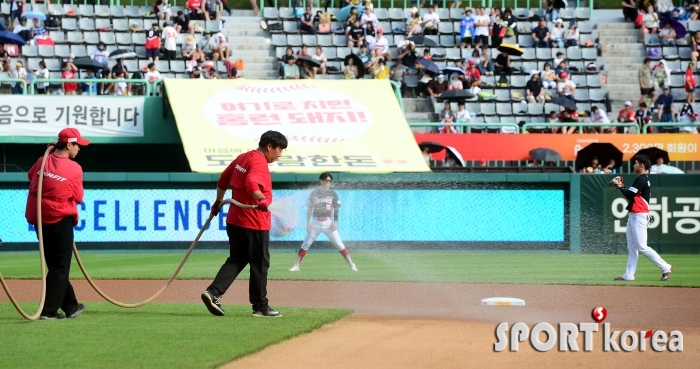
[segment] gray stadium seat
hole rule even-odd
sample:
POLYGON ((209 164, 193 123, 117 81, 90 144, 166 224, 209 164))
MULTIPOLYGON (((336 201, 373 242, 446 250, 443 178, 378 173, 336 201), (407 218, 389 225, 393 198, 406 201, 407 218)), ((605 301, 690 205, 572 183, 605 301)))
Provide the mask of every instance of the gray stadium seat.
POLYGON ((336 48, 336 54, 338 59, 343 60, 348 55, 352 53, 352 51, 350 48, 344 47, 340 47, 336 48))
POLYGON ((544 109, 544 108, 543 104, 535 103, 532 103, 528 104, 528 114, 531 116, 539 116, 543 115, 544 109))
POLYGON ((115 34, 111 32, 100 32, 99 35, 99 40, 105 44, 106 45, 112 45, 116 43, 115 34))
POLYGON ((316 42, 316 35, 309 35, 306 34, 302 35, 302 42, 305 46, 306 45, 311 48, 311 47, 315 47, 317 43, 316 42))
POLYGON ((510 94, 508 89, 496 89, 495 92, 495 98, 497 102, 509 102, 511 98, 510 99, 510 94))
POLYGON ((559 10, 559 17, 566 21, 572 20, 576 18, 575 11, 573 8, 564 8, 559 10))
POLYGON ((660 42, 658 34, 647 34, 645 35, 644 36, 644 44, 648 46, 659 46, 660 42))
POLYGON ((94 10, 95 12, 95 16, 103 18, 109 18, 110 16, 110 8, 109 6, 101 5, 95 5, 94 10))
POLYGON ((271 37, 271 41, 274 46, 285 46, 287 45, 286 36, 287 35, 279 34, 272 34, 271 37))
POLYGON ((284 20, 292 20, 296 19, 295 13, 293 8, 287 7, 280 7, 279 10, 279 18, 283 19, 284 20))
POLYGON ((85 45, 71 45, 71 53, 73 53, 76 58, 88 56, 85 45))
POLYGON ((126 17, 125 7, 121 6, 113 5, 111 6, 110 7, 110 13, 111 17, 116 18, 121 18, 126 17))
POLYGON ((537 60, 536 49, 530 48, 525 48, 524 51, 523 55, 521 57, 522 60, 529 61, 533 61, 537 60))
POLYGON ((136 18, 141 17, 140 11, 140 7, 138 6, 126 6, 125 9, 126 16, 130 18, 136 18))
POLYGON ((678 49, 678 53, 680 57, 680 59, 687 60, 688 60, 691 58, 691 54, 692 50, 690 47, 679 47, 678 49))
POLYGON ((551 52, 549 48, 537 48, 536 51, 537 60, 542 61, 550 61, 550 64, 552 59, 551 55, 551 52))
POLYGON ((39 46, 38 49, 38 55, 45 58, 49 58, 54 56, 54 47, 52 46, 39 46))
POLYGON ((144 46, 136 46, 134 52, 135 50, 135 52, 139 58, 146 58, 146 50, 144 46))
POLYGON ((663 47, 662 50, 662 54, 665 60, 674 60, 679 59, 679 57, 677 49, 674 45, 669 47, 663 47))
POLYGON ((382 29, 384 33, 385 38, 386 37, 392 34, 393 34, 393 30, 392 26, 390 22, 380 22, 378 28, 382 29))
POLYGON ((105 29, 103 30, 108 30, 112 28, 112 25, 110 19, 102 18, 97 18, 95 21, 95 29, 100 30, 105 29))
POLYGON ((600 88, 601 86, 601 79, 600 75, 596 74, 597 75, 588 75, 586 78, 586 85, 590 88, 600 88))
POLYGON ((39 55, 38 52, 37 47, 32 45, 24 45, 26 46, 22 46, 21 53, 22 57, 36 57, 39 55))
POLYGON ((455 37, 452 35, 441 36, 443 35, 439 36, 440 41, 439 45, 445 47, 451 48, 455 46, 456 46, 455 41, 455 37))
POLYGON ((134 26, 135 26, 139 27, 139 31, 144 31, 144 32, 148 29, 150 29, 150 24, 148 28, 144 28, 144 23, 143 19, 133 18, 129 18, 128 20, 127 18, 128 25, 129 27, 134 26))
POLYGON ((64 43, 68 41, 65 38, 65 33, 62 31, 50 31, 49 34, 54 43, 64 43))
POLYGON ((567 49, 565 49, 566 53, 566 59, 569 60, 583 60, 582 53, 581 49, 576 47, 571 47, 567 49))
MULTIPOLYGON (((44 59, 46 66, 49 71, 59 71, 61 63, 58 59, 44 59)), ((53 79, 55 77, 49 76, 53 79)), ((60 74, 58 78, 62 78, 60 76, 60 74)))
POLYGON ((74 18, 63 18, 61 21, 61 28, 66 31, 73 31, 77 30, 77 20, 74 18))
MULTIPOLYGON (((323 52, 327 59, 327 60, 331 61, 339 59, 339 58, 337 55, 337 49, 334 47, 324 48, 323 52)), ((342 68, 339 69, 342 70, 342 68)))
POLYGON ((406 19, 404 15, 403 9, 397 8, 392 8, 388 9, 388 14, 389 18, 393 21, 405 21, 406 19))
POLYGON ((378 8, 374 8, 374 11, 373 11, 378 20, 381 21, 389 20, 389 13, 387 9, 378 8))
POLYGON ((286 47, 284 46, 277 46, 276 49, 276 58, 280 58, 286 54, 286 47))
POLYGON ((289 34, 291 35, 287 35, 287 43, 289 46, 298 47, 302 45, 302 37, 299 35, 295 35, 289 34))
POLYGON ((332 37, 333 41, 333 45, 335 46, 342 47, 346 47, 347 45, 347 39, 345 35, 335 35, 332 37))
MULTIPOLYGON (((48 12, 47 8, 45 4, 35 4, 33 5, 31 10, 35 12, 39 12, 41 13, 48 14, 48 12)), ((24 10, 27 11, 26 9, 24 10)), ((26 5, 24 6, 26 7, 26 5)))
POLYGON ((582 50, 581 48, 582 54, 582 58, 585 60, 589 61, 593 61, 597 59, 597 49, 593 48, 583 48, 582 50))
POLYGON ((590 9, 588 8, 575 8, 575 18, 580 21, 584 20, 588 20, 590 17, 590 9))
POLYGON ((512 75, 510 78, 510 83, 513 88, 524 88, 526 84, 529 79, 529 74, 528 76, 520 75, 512 75))
POLYGON ((11 8, 10 4, 8 3, 3 3, 5 2, 1 3, 0 4, 0 14, 7 16, 10 14, 11 8))
POLYGON ((577 22, 577 26, 580 34, 591 34, 593 30, 593 26, 591 22, 585 21, 580 21, 582 22, 577 22))
POLYGON ((283 24, 283 29, 284 33, 291 34, 296 34, 298 30, 298 25, 296 21, 284 21, 283 24))
POLYGON ((576 89, 574 93, 574 98, 576 102, 588 102, 589 100, 589 91, 585 89, 576 89))
POLYGON ((579 45, 583 45, 585 46, 589 40, 592 43, 590 44, 595 44, 596 42, 595 38, 591 35, 590 34, 588 35, 580 35, 579 38, 579 45))
POLYGON ((100 38, 98 33, 96 32, 84 32, 84 38, 86 43, 89 44, 97 44, 100 42, 100 38))
POLYGON ((54 55, 58 57, 64 58, 68 58, 69 57, 71 53, 70 48, 68 45, 56 45, 54 48, 54 55))
POLYGON ((449 8, 441 8, 443 7, 436 9, 435 12, 438 16, 440 18, 441 22, 446 22, 450 20, 450 15, 449 8))
MULTIPOLYGON (((512 105, 509 103, 497 103, 495 107, 496 113, 496 115, 501 116, 512 116, 513 114, 512 105)), ((507 92, 509 91, 505 90, 503 90, 507 92)))
POLYGON ((169 61, 160 60, 155 62, 157 70, 162 73, 169 73, 170 71, 169 61))
POLYGON ((679 88, 684 86, 685 80, 684 75, 674 74, 672 74, 670 80, 670 86, 672 87, 679 88))
POLYGON ((605 99, 605 91, 601 89, 597 88, 599 89, 590 89, 589 92, 589 100, 593 102, 603 102, 605 99))
MULTIPOLYGON (((328 46, 332 46, 333 44, 332 36, 328 35, 317 35, 317 45, 324 46, 324 47, 328 46)), ((346 45, 348 44, 344 45, 342 46, 348 46, 346 45)))
POLYGON ((552 48, 550 57, 552 60, 556 58, 557 53, 561 53, 560 52, 566 57, 567 53, 567 49, 565 48, 552 48))
POLYGON ((461 60, 462 58, 461 53, 459 48, 450 48, 445 50, 445 59, 451 61, 461 60))
POLYGON ((40 69, 39 64, 39 62, 42 60, 38 58, 29 58, 31 59, 27 59, 27 63, 28 67, 35 71, 39 69, 40 69))
POLYGON ((205 29, 207 29, 215 33, 221 31, 220 23, 221 22, 215 20, 211 21, 205 22, 205 29))
POLYGON ((433 41, 434 42, 439 45, 440 43, 439 37, 435 35, 428 35, 423 37, 425 37, 425 39, 429 39, 433 41))
POLYGON ((54 16, 61 17, 65 15, 65 13, 63 8, 60 4, 58 5, 53 4, 49 6, 49 14, 56 15, 54 16))
POLYGON ((141 17, 146 18, 147 18, 147 20, 153 19, 155 18, 155 14, 148 14, 153 12, 153 6, 140 6, 139 9, 141 16, 141 17))
POLYGON ((85 31, 94 31, 95 29, 95 23, 93 19, 87 18, 80 18, 79 23, 79 29, 85 31))
POLYGON ((577 88, 583 88, 587 86, 586 77, 585 75, 577 75, 575 74, 571 76, 571 81, 575 84, 577 88))
MULTIPOLYGON (((78 14, 82 17, 94 17, 95 15, 94 10, 94 6, 92 5, 79 5, 78 8, 78 14)), ((69 6, 74 6, 72 5, 71 5, 69 6)))
POLYGON ((279 13, 277 8, 271 7, 266 7, 263 12, 265 20, 275 20, 279 18, 279 13))
POLYGON ((78 44, 83 42, 83 33, 79 31, 74 31, 76 32, 67 32, 67 41, 72 44, 78 44))
POLYGON ((132 60, 123 60, 123 65, 126 66, 130 73, 132 73, 138 70, 138 65, 136 60, 130 59, 132 60))
POLYGON ((520 21, 527 21, 531 18, 532 14, 530 10, 527 8, 517 8, 513 10, 513 16, 514 16, 520 21))
POLYGON ((144 33, 133 33, 132 36, 132 42, 136 45, 145 45, 146 41, 146 34, 144 33))
MULTIPOLYGON (((480 115, 487 116, 492 116, 496 115, 495 104, 492 102, 488 103, 480 103, 478 112, 480 112, 480 115)), ((489 91, 492 92, 494 91, 489 91)))
POLYGON ((178 73, 185 73, 186 67, 185 62, 181 60, 170 61, 170 68, 171 72, 178 73))
POLYGON ((123 18, 119 18, 121 19, 113 19, 112 24, 116 32, 127 32, 129 31, 129 27, 128 20, 123 18))

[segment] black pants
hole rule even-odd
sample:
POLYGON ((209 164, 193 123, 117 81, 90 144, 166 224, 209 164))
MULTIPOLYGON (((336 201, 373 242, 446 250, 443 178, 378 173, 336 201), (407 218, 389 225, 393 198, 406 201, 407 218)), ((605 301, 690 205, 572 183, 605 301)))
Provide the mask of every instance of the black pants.
POLYGON ((165 59, 169 61, 174 60, 176 60, 176 50, 172 50, 164 49, 165 50, 164 55, 165 53, 165 59))
POLYGON ((78 302, 71 284, 69 280, 72 252, 72 247, 74 240, 73 226, 74 226, 72 218, 67 217, 56 223, 42 226, 43 234, 44 248, 46 263, 48 267, 47 280, 47 287, 45 303, 42 314, 52 316, 56 315, 59 308, 63 310, 66 314, 71 314, 77 309, 78 302))
POLYGON ((270 263, 269 246, 269 231, 259 231, 227 224, 226 232, 229 238, 230 250, 230 255, 220 269, 212 284, 207 288, 209 292, 217 296, 223 295, 246 265, 250 265, 249 299, 254 310, 268 309, 267 289, 267 276, 270 263))

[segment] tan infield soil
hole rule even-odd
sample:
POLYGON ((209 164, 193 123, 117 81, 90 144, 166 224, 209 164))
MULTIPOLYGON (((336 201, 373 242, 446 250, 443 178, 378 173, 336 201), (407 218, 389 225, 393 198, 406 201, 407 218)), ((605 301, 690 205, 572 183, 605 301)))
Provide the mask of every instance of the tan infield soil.
MULTIPOLYGON (((355 311, 354 315, 305 335, 268 347, 260 352, 229 363, 226 368, 461 368, 479 367, 550 368, 696 368, 700 367, 700 288, 679 288, 607 286, 500 285, 484 284, 302 281, 269 281, 268 294, 272 306, 284 312, 282 306, 348 308, 355 311), (606 321, 619 331, 682 330, 684 338, 683 352, 653 353, 647 339, 647 352, 603 352, 602 347, 602 331, 595 334, 593 352, 536 352, 524 342, 518 352, 493 352, 496 325, 501 322, 524 322, 530 325, 540 322, 592 322, 591 311, 595 306, 605 306, 609 312, 606 321), (481 306, 480 300, 489 297, 517 297, 525 300, 527 306, 481 306)), ((118 301, 135 301, 145 299, 162 286, 162 281, 98 280, 101 289, 118 301)), ((208 280, 178 280, 156 301, 161 302, 200 303, 199 294, 207 288, 208 280)), ((9 284, 17 298, 23 301, 36 300, 40 290, 40 281, 12 280, 9 284)), ((237 281, 222 299, 222 304, 247 304, 247 281, 237 281)), ((84 280, 72 281, 80 301, 103 301, 84 280)), ((7 297, 0 293, 0 301, 7 301, 7 297)), ((582 351, 582 336, 577 340, 582 351)))

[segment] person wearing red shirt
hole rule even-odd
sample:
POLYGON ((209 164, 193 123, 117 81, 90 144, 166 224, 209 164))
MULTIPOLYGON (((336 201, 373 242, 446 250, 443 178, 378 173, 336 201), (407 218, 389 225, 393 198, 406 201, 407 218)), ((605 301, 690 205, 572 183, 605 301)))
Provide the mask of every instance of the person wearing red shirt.
POLYGON ((230 255, 220 269, 214 280, 201 297, 205 305, 213 315, 222 316, 226 313, 222 308, 219 299, 227 290, 241 271, 250 264, 249 297, 253 310, 253 316, 268 317, 278 317, 283 315, 270 307, 266 296, 267 276, 270 262, 269 249, 269 231, 271 227, 271 214, 267 209, 272 200, 272 184, 268 164, 275 162, 282 154, 288 143, 286 137, 277 131, 267 131, 261 136, 258 148, 240 155, 223 171, 217 184, 217 196, 210 212, 215 215, 219 213, 219 207, 229 186, 232 187, 232 198, 240 203, 258 206, 254 209, 245 209, 230 205, 226 221, 226 229, 229 239, 230 255))
POLYGON ((477 69, 476 65, 476 61, 472 60, 469 60, 469 65, 465 72, 465 76, 468 81, 470 86, 474 81, 476 81, 480 82, 481 74, 479 70, 477 69))
MULTIPOLYGON (((619 113, 618 118, 618 122, 624 123, 625 122, 636 122, 636 112, 632 109, 632 105, 631 101, 627 101, 624 103, 624 107, 619 113)), ((623 127, 610 127, 614 134, 616 132, 621 133, 625 131, 619 129, 623 127)))
MULTIPOLYGON (((69 61, 67 61, 63 71, 62 70, 61 78, 65 80, 70 79, 75 79, 75 73, 78 69, 72 62, 69 58, 69 61)), ((75 95, 77 90, 78 90, 78 86, 76 82, 64 82, 62 87, 64 94, 69 95, 75 95)))
MULTIPOLYGON (((565 108, 560 114, 559 121, 563 123, 578 123, 579 118, 578 111, 575 109, 565 108)), ((575 132, 578 127, 576 126, 562 127, 562 134, 571 134, 575 132)))
MULTIPOLYGON (((84 192, 82 181, 83 173, 79 164, 71 160, 76 157, 82 146, 88 145, 89 141, 82 138, 78 130, 74 128, 65 128, 58 134, 58 142, 54 145, 55 149, 48 156, 45 164, 41 206, 42 212, 42 233, 48 271, 46 279, 46 299, 39 319, 45 320, 75 318, 85 310, 85 306, 78 302, 69 278, 74 237, 73 228, 78 222, 77 204, 82 203, 84 192), (58 313, 59 307, 65 314, 58 313)), ((39 158, 29 171, 28 176, 30 186, 25 215, 28 222, 36 227, 38 223, 37 207, 39 174, 42 158, 39 158)))
POLYGON ((186 7, 189 11, 189 20, 204 20, 205 18, 202 8, 203 0, 187 0, 186 7))

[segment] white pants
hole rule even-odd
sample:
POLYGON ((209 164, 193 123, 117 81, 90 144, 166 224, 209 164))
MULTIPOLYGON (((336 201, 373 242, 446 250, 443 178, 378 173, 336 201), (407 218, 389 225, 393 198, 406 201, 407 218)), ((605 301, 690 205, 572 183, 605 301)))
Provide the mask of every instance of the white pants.
POLYGON ((341 239, 337 230, 332 230, 333 219, 330 218, 326 220, 322 221, 318 220, 317 218, 313 218, 311 222, 311 228, 302 244, 301 248, 304 250, 308 250, 320 233, 324 233, 329 239, 332 244, 341 252, 345 247, 341 239))
POLYGON ((634 213, 630 212, 628 216, 628 220, 626 228, 627 244, 629 253, 626 271, 622 278, 629 280, 634 280, 634 275, 636 271, 639 252, 645 256, 660 269, 664 272, 670 271, 670 264, 666 263, 653 249, 647 246, 647 231, 649 220, 649 213, 634 213))

